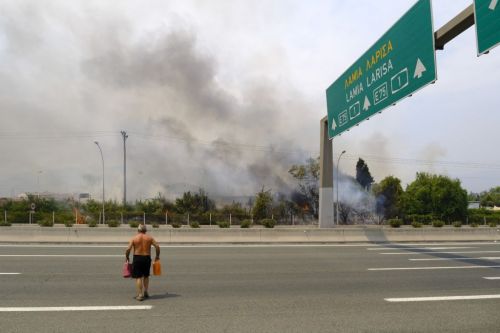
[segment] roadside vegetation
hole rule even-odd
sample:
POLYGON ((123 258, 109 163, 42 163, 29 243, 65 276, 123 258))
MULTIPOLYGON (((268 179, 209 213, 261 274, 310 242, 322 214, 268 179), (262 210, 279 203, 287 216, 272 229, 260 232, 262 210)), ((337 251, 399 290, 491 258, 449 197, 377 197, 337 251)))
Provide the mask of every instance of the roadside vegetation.
MULTIPOLYGON (((459 180, 440 175, 425 173, 417 173, 415 179, 404 188, 397 177, 389 176, 378 182, 373 178, 366 162, 360 158, 355 165, 355 178, 342 173, 339 184, 341 189, 338 208, 339 224, 347 225, 358 224, 385 224, 395 228, 406 226, 417 228, 428 226, 436 227, 451 226, 458 228, 468 225, 474 227, 484 226, 495 227, 500 224, 500 211, 493 211, 493 207, 500 207, 500 187, 495 187, 481 193, 468 193, 463 189, 459 180), (469 201, 479 202, 482 208, 468 209, 469 201)), ((200 188, 198 192, 187 192, 173 201, 168 200, 160 194, 155 198, 137 201, 124 206, 115 201, 105 201, 105 222, 110 227, 117 227, 123 224, 128 224, 133 228, 144 221, 154 227, 167 224, 175 228, 187 227, 196 228, 209 225, 222 228, 236 227, 249 228, 256 226, 272 228, 278 225, 307 224, 317 224, 319 205, 319 159, 310 158, 303 164, 292 165, 289 170, 289 175, 295 183, 295 188, 288 193, 276 193, 264 186, 245 203, 233 202, 218 208, 207 192, 200 188)), ((102 203, 96 200, 90 200, 84 203, 73 201, 61 201, 29 195, 27 199, 22 200, 4 199, 0 200, 0 211, 4 216, 0 220, 0 226, 8 226, 14 223, 30 223, 48 227, 59 224, 71 227, 75 224, 85 224, 92 228, 102 224, 102 203)))

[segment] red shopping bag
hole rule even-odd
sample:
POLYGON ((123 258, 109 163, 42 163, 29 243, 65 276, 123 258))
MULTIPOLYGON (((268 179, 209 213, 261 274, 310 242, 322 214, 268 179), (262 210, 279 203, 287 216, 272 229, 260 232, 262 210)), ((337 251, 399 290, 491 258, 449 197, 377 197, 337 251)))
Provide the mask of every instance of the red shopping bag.
POLYGON ((127 261, 126 261, 123 266, 122 273, 123 277, 126 278, 130 278, 132 274, 132 264, 131 264, 127 261))

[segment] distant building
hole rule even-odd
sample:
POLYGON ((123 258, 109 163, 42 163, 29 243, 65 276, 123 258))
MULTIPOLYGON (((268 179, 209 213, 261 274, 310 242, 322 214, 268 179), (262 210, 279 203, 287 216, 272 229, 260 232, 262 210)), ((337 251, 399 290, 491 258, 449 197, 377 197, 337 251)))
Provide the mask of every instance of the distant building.
POLYGON ((480 201, 469 201, 468 204, 468 209, 479 209, 480 207, 480 201))
POLYGON ((19 200, 28 200, 30 195, 38 198, 51 199, 58 201, 77 201, 82 203, 86 203, 91 198, 89 193, 61 193, 43 192, 37 193, 39 192, 25 192, 18 195, 17 198, 19 200))
POLYGON ((91 198, 90 194, 88 193, 80 193, 78 196, 78 200, 79 202, 84 204, 88 202, 91 198))

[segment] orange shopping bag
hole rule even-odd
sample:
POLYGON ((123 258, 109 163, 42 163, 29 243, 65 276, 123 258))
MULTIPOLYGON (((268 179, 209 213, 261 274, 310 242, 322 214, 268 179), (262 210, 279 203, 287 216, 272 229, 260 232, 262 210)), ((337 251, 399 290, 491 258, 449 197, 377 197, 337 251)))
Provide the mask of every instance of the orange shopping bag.
POLYGON ((153 275, 158 276, 162 273, 160 260, 155 260, 153 263, 153 275))

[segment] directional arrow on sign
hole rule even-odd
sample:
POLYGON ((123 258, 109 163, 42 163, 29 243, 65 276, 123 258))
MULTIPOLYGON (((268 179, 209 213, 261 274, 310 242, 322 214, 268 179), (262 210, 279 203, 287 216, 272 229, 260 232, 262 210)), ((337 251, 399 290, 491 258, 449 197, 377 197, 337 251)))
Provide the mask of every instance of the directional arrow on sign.
POLYGON ((335 123, 335 119, 332 119, 332 130, 335 130, 337 126, 336 121, 335 123))
POLYGON ((424 72, 427 70, 420 59, 418 57, 415 69, 414 78, 419 78, 419 79, 423 76, 423 72, 424 72))
POLYGON ((489 6, 490 11, 491 10, 495 10, 498 3, 498 0, 492 0, 489 6))
POLYGON ((366 111, 370 108, 371 104, 367 96, 365 96, 364 107, 363 105, 363 110, 366 111))

